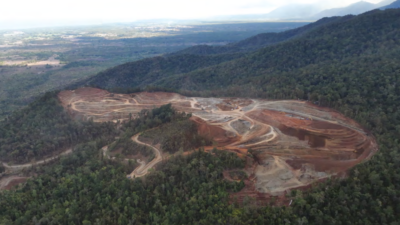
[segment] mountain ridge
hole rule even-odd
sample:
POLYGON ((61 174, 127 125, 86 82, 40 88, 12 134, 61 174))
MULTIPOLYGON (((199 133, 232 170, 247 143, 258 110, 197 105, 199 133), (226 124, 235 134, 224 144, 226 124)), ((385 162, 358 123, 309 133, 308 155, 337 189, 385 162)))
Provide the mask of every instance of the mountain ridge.
POLYGON ((339 17, 323 18, 317 21, 301 27, 294 29, 278 33, 262 33, 238 42, 230 44, 223 46, 217 46, 201 45, 187 48, 183 50, 173 53, 167 54, 169 55, 186 54, 207 55, 227 53, 250 52, 266 46, 274 44, 285 41, 298 36, 311 30, 334 22, 349 20, 353 16, 346 16, 344 17, 339 17))
POLYGON ((368 2, 362 1, 358 2, 357 2, 345 7, 337 8, 330 9, 324 10, 312 16, 312 18, 318 18, 336 16, 343 16, 351 14, 353 15, 357 15, 374 9, 377 8, 376 5, 368 2))
MULTIPOLYGON (((195 74, 204 73, 199 71, 204 71, 215 79, 222 74, 232 73, 233 74, 247 74, 251 77, 256 75, 274 71, 287 71, 308 65, 331 60, 341 60, 347 57, 357 57, 370 51, 379 51, 385 53, 380 48, 383 42, 388 42, 385 35, 380 34, 386 29, 391 38, 395 38, 398 33, 390 26, 399 27, 394 21, 400 22, 396 15, 400 18, 399 11, 395 11, 388 13, 376 10, 354 17, 350 16, 345 19, 311 30, 299 38, 284 42, 268 47, 262 47, 258 50, 249 54, 243 55, 234 59, 221 61, 222 64, 211 65, 206 63, 206 68, 202 68, 197 66, 188 72, 191 74, 183 75, 186 73, 174 73, 174 79, 180 79, 189 82, 191 75, 195 74), (381 18, 389 17, 393 18, 390 24, 377 23, 381 18), (257 72, 249 72, 255 69, 246 70, 246 68, 259 68, 257 72), (328 55, 327 49, 332 48, 328 55)), ((101 82, 94 76, 90 80, 89 84, 104 88, 111 88, 110 83, 105 80, 101 82), (105 86, 99 85, 102 83, 109 83, 105 86)), ((118 72, 118 66, 107 71, 108 75, 103 74, 103 79, 107 76, 114 80, 119 78, 114 76, 112 71, 118 72)), ((152 80, 158 85, 162 84, 160 80, 168 80, 168 76, 153 76, 152 80)), ((134 78, 138 70, 132 68, 135 72, 122 77, 121 80, 134 78)), ((139 86, 129 86, 129 82, 124 82, 120 81, 120 87, 133 88, 139 86)), ((185 82, 167 82, 169 87, 179 88, 176 86, 185 82)), ((189 60, 193 55, 187 55, 185 60, 189 60)), ((147 85, 152 85, 152 82, 147 82, 147 85)), ((218 54, 212 57, 219 57, 218 54)))
POLYGON ((385 9, 389 9, 400 8, 400 0, 395 0, 397 1, 393 2, 390 4, 386 6, 381 7, 380 9, 385 10, 385 9))

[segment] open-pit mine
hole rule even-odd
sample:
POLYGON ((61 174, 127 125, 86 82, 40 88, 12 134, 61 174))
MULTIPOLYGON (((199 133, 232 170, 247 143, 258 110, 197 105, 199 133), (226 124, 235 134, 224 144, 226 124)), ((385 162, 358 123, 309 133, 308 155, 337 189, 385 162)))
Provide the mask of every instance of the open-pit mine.
MULTIPOLYGON (((76 119, 92 119, 96 122, 115 121, 122 121, 137 116, 142 109, 149 109, 170 103, 177 110, 192 114, 191 120, 198 124, 198 133, 212 138, 217 148, 235 152, 241 157, 253 159, 254 164, 247 172, 249 176, 247 183, 251 181, 252 187, 256 192, 274 194, 283 192, 290 189, 306 186, 314 182, 346 171, 357 164, 369 159, 378 149, 376 142, 373 136, 354 121, 329 108, 322 108, 305 101, 286 100, 282 101, 272 101, 259 99, 186 97, 175 93, 156 92, 152 93, 145 92, 129 94, 114 94, 104 90, 93 88, 82 88, 75 90, 63 91, 59 93, 59 98, 66 110, 76 119)), ((209 149, 215 146, 204 146, 209 149)))

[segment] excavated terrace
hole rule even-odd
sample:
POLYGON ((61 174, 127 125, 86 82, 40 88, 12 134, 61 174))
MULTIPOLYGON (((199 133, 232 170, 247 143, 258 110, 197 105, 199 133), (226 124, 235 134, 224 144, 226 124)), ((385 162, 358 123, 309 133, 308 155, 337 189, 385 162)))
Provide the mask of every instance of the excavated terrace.
MULTIPOLYGON (((77 119, 87 119, 91 118, 96 122, 127 120, 130 116, 135 117, 143 109, 149 109, 170 103, 176 110, 192 113, 192 120, 198 124, 198 132, 213 139, 219 148, 238 153, 242 157, 249 157, 248 148, 258 163, 247 171, 252 179, 245 182, 251 184, 255 192, 273 194, 281 193, 289 189, 306 186, 316 181, 345 171, 359 163, 370 158, 378 149, 376 142, 373 136, 354 121, 329 108, 318 107, 307 102, 290 100, 282 101, 272 101, 257 99, 225 98, 209 98, 187 97, 174 93, 155 92, 153 93, 145 92, 130 94, 113 94, 101 89, 91 88, 79 88, 81 89, 59 92, 59 99, 72 116, 77 119)), ((206 146, 209 150, 212 146, 206 146)))

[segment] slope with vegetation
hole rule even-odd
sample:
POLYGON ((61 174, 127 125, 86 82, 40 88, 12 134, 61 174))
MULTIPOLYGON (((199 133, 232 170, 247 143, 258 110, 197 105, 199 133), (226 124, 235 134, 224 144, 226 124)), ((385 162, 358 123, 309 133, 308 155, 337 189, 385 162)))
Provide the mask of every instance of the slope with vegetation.
POLYGON ((159 144, 161 149, 166 152, 173 154, 179 151, 186 151, 193 150, 202 146, 208 145, 212 144, 207 138, 203 137, 198 134, 196 124, 192 121, 185 119, 186 120, 175 121, 165 124, 158 128, 146 131, 141 135, 139 136, 140 140, 146 141, 154 145, 159 144))
MULTIPOLYGON (((180 60, 176 61, 169 57, 162 58, 163 62, 169 62, 161 67, 153 62, 161 60, 156 58, 129 64, 122 65, 106 71, 88 80, 85 84, 107 89, 120 88, 137 88, 152 85, 189 91, 198 90, 200 94, 207 90, 214 90, 224 87, 222 91, 230 95, 234 93, 240 96, 244 95, 249 96, 270 93, 272 89, 266 90, 265 86, 277 79, 288 79, 287 73, 296 73, 298 69, 306 69, 311 66, 318 68, 325 65, 342 63, 361 60, 366 57, 381 57, 391 61, 396 60, 396 54, 399 44, 399 10, 383 11, 378 10, 355 17, 349 17, 312 30, 295 39, 268 47, 229 61, 226 54, 199 57, 191 55, 183 55, 185 61, 180 60), (216 65, 208 63, 210 59, 224 57, 224 62, 216 65)), ((303 99, 308 92, 303 90, 303 94, 295 96, 303 99)), ((327 70, 324 76, 332 77, 327 70)), ((367 67, 372 67, 368 63, 367 67)))
POLYGON ((354 16, 348 16, 346 17, 341 17, 325 18, 306 26, 279 33, 268 33, 260 34, 234 44, 223 46, 212 46, 202 45, 196 46, 165 56, 156 57, 128 63, 109 69, 87 80, 69 86, 69 88, 74 88, 82 85, 86 85, 108 89, 112 91, 121 91, 126 93, 134 91, 139 87, 151 85, 160 78, 167 77, 179 74, 183 74, 216 65, 224 62, 243 57, 246 52, 251 52, 266 46, 278 43, 301 36, 314 29, 326 26, 329 24, 342 21, 345 22, 354 16))
MULTIPOLYGON (((300 76, 290 76, 303 69, 312 72, 311 68, 320 68, 330 64, 344 64, 360 62, 366 62, 365 59, 379 57, 381 63, 393 62, 398 60, 398 55, 400 31, 400 14, 397 10, 388 12, 376 11, 362 15, 344 22, 334 23, 309 32, 301 38, 262 49, 246 56, 214 66, 170 77, 162 77, 154 81, 153 85, 165 86, 185 90, 215 90, 222 85, 226 89, 240 86, 250 90, 263 88, 258 92, 265 95, 273 90, 281 92, 285 90, 274 88, 271 83, 283 79, 295 79, 300 76)), ((331 71, 324 71, 319 75, 332 79, 337 79, 336 72, 333 67, 331 71)), ((294 96, 280 96, 283 97, 297 97, 305 99, 307 92, 303 90, 303 94, 298 94, 294 96)), ((356 68, 371 68, 372 64, 368 63, 356 68)), ((237 94, 252 93, 248 90, 242 90, 237 94)), ((343 73, 338 76, 347 76, 343 73)))
POLYGON ((100 73, 93 78, 95 80, 90 79, 86 81, 75 84, 69 87, 76 87, 82 85, 101 86, 105 85, 110 89, 116 91, 132 92, 139 87, 145 85, 149 85, 160 77, 176 74, 185 73, 201 68, 218 64, 219 63, 231 60, 241 56, 240 54, 225 54, 208 57, 206 56, 193 56, 181 55, 169 57, 163 57, 161 56, 142 60, 125 64, 112 68, 100 73), (103 80, 107 83, 99 83, 98 80, 103 80), (110 74, 114 74, 114 79, 109 77, 110 74), (122 76, 126 79, 121 79, 122 76))
POLYGON ((42 159, 58 153, 79 143, 85 142, 103 137, 113 138, 116 134, 115 125, 111 123, 96 124, 91 121, 73 121, 59 104, 55 92, 48 93, 38 100, 34 102, 24 109, 14 113, 3 121, 0 122, 0 156, 2 161, 16 163, 18 164, 42 159))

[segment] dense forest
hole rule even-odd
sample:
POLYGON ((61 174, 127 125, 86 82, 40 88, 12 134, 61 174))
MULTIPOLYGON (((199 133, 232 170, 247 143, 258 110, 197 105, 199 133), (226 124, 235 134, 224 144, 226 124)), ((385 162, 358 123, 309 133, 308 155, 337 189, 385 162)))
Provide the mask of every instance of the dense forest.
POLYGON ((161 56, 142 60, 126 64, 113 68, 107 70, 98 74, 94 77, 94 81, 85 81, 74 84, 69 87, 70 88, 78 87, 83 85, 96 86, 103 88, 108 88, 113 91, 130 88, 140 87, 146 85, 151 85, 157 78, 164 76, 185 73, 205 67, 218 64, 227 61, 243 56, 239 53, 235 54, 224 54, 213 56, 206 56, 194 55, 190 57, 186 55, 179 55, 168 57, 163 57, 161 56), (107 80, 107 83, 98 83, 97 80, 107 80), (116 77, 110 80, 110 74, 116 77), (120 79, 121 76, 127 79, 120 79), (136 76, 131 76, 133 72, 136 76))
MULTIPOLYGON (((188 156, 178 155, 160 165, 156 172, 151 173, 144 179, 128 180, 125 175, 133 169, 131 164, 126 165, 109 159, 98 153, 99 149, 111 141, 108 137, 104 136, 94 140, 75 146, 72 155, 66 156, 46 166, 32 168, 24 173, 29 174, 40 174, 16 191, 0 193, 0 224, 7 224, 11 223, 20 224, 35 223, 44 224, 96 224, 148 224, 152 223, 181 224, 192 223, 207 218, 216 222, 221 220, 221 215, 229 215, 222 206, 228 201, 229 191, 238 191, 244 186, 243 182, 228 182, 221 178, 223 169, 243 168, 245 164, 244 160, 229 152, 214 150, 213 154, 200 150, 188 156)), ((120 131, 121 139, 146 130, 153 127, 163 130, 164 126, 176 123, 189 123, 189 115, 176 112, 170 104, 150 110, 143 110, 138 118, 122 124, 120 131)), ((126 142, 117 140, 116 147, 126 142)), ((48 105, 42 105, 38 108, 46 109, 48 105)), ((229 212, 233 211, 232 205, 229 212)))
POLYGON ((73 121, 58 102, 56 91, 45 95, 22 110, 15 112, 4 120, 0 122, 0 154, 1 160, 20 164, 47 157, 80 143, 101 138, 113 139, 117 134, 115 126, 112 122, 108 123, 95 123, 91 121, 73 121))
MULTIPOLYGON (((38 176, 19 189, 0 193, 0 223, 11 224, 251 224, 400 224, 400 151, 399 147, 400 125, 399 102, 400 56, 400 10, 392 9, 383 11, 376 10, 357 16, 334 21, 277 44, 265 47, 230 60, 226 58, 229 54, 204 56, 180 55, 149 59, 112 68, 88 80, 85 84, 105 88, 138 89, 150 84, 165 88, 174 88, 186 95, 254 97, 276 99, 305 99, 320 105, 334 108, 356 120, 371 131, 378 141, 379 151, 372 159, 353 168, 346 179, 333 179, 323 182, 304 192, 296 190, 289 193, 294 203, 289 207, 254 207, 250 204, 236 205, 229 201, 228 194, 239 190, 243 187, 243 182, 229 182, 221 179, 223 169, 243 169, 244 161, 229 153, 216 150, 212 153, 206 153, 201 150, 187 157, 179 156, 164 162, 147 176, 133 181, 127 180, 124 175, 133 168, 104 158, 98 152, 106 141, 101 138, 78 145, 71 156, 61 158, 57 163, 35 169, 38 176), (210 57, 223 59, 219 63, 209 64, 210 57), (186 60, 171 60, 180 56, 186 60)), ((165 107, 148 112, 143 112, 139 118, 125 123, 119 131, 121 137, 135 134, 154 127, 167 126, 178 114, 165 107)), ((0 126, 2 134, 9 130, 18 135, 14 130, 24 125, 7 122, 28 119, 31 111, 34 116, 41 107, 33 109, 37 101, 24 111, 17 112, 0 126)), ((17 143, 25 144, 27 139, 22 136, 17 143)), ((60 107, 54 99, 49 98, 55 108, 60 107)), ((28 122, 26 130, 37 127, 28 122)))
POLYGON ((244 165, 242 160, 235 164, 229 163, 229 159, 236 156, 232 153, 222 152, 217 157, 201 151, 193 154, 188 157, 178 156, 163 163, 156 172, 149 174, 144 180, 138 179, 133 181, 126 179, 124 166, 107 160, 101 160, 92 158, 98 152, 95 144, 87 144, 80 147, 73 156, 61 160, 59 164, 49 168, 41 176, 29 181, 23 188, 14 192, 1 193, 0 206, 0 224, 8 224, 12 222, 16 224, 159 224, 190 224, 210 222, 219 223, 241 220, 238 218, 228 218, 234 211, 234 207, 225 205, 230 191, 237 191, 243 187, 243 183, 229 182, 221 179, 222 171, 227 168, 236 168, 244 165), (86 163, 79 166, 81 160, 86 160, 86 163), (79 159, 77 163, 74 159, 79 159))
POLYGON ((139 137, 140 140, 151 143, 153 145, 160 144, 161 149, 165 152, 171 153, 172 154, 178 151, 186 151, 193 150, 202 146, 211 145, 210 137, 204 137, 200 136, 197 132, 197 127, 195 123, 191 121, 186 116, 186 119, 176 120, 165 124, 155 129, 148 130, 144 132, 139 137))
POLYGON ((109 146, 108 150, 112 155, 118 159, 123 158, 121 157, 128 158, 133 158, 133 156, 137 156, 137 158, 146 159, 148 159, 145 161, 151 161, 155 156, 152 149, 149 147, 144 145, 140 145, 137 143, 131 140, 131 138, 121 138, 123 139, 119 139, 114 143, 109 146))

